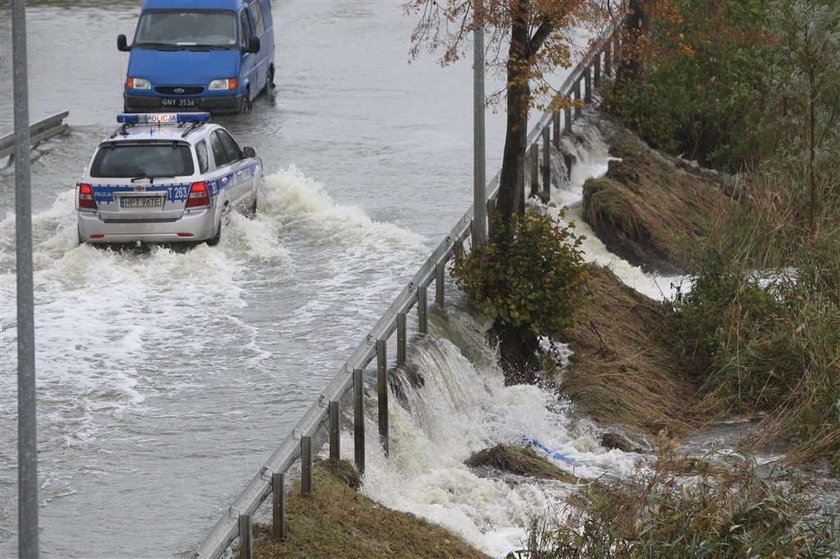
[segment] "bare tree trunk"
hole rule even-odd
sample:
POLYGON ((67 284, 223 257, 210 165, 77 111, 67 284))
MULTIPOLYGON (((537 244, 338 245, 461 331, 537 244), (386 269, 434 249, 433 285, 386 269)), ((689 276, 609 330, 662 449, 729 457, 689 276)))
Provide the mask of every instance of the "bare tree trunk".
MULTIPOLYGON (((529 34, 528 24, 529 0, 512 0, 513 19, 511 29, 511 41, 507 66, 507 126, 499 190, 498 209, 504 221, 509 222, 513 215, 524 216, 524 177, 525 155, 527 137, 528 109, 530 101, 530 87, 528 77, 528 56, 529 34)), ((502 231, 509 231, 509 228, 496 228, 502 231)))

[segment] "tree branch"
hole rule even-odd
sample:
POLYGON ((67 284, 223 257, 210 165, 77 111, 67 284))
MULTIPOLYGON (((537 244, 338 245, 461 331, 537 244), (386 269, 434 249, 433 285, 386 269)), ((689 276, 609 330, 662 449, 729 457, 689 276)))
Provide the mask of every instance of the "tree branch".
POLYGON ((528 42, 527 51, 528 56, 535 54, 539 50, 543 43, 548 37, 554 29, 554 25, 550 18, 544 17, 538 29, 537 30, 528 42))

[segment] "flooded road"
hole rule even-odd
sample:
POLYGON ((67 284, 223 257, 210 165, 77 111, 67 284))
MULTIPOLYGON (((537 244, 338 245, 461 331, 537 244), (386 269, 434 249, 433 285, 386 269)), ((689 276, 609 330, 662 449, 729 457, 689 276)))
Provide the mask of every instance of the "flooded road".
MULTIPOLYGON (((219 248, 201 246, 183 253, 164 249, 119 253, 76 246, 73 188, 98 141, 116 126, 127 55, 116 50, 117 33, 133 34, 139 2, 32 2, 28 8, 31 120, 69 109, 71 133, 39 146, 32 169, 35 247, 36 319, 42 547, 45 557, 162 557, 190 551, 324 386, 432 247, 471 202, 472 81, 470 65, 441 69, 432 56, 407 64, 412 18, 404 15, 401 2, 276 2, 274 6, 277 70, 275 91, 258 99, 251 115, 219 119, 246 145, 254 146, 264 162, 268 177, 256 221, 235 218, 219 248)), ((13 168, 0 171, 0 557, 16 554, 16 395, 15 372, 13 168)), ((12 130, 10 20, 8 4, 0 12, 0 132, 12 130)), ((498 167, 504 115, 488 114, 488 170, 498 167)))

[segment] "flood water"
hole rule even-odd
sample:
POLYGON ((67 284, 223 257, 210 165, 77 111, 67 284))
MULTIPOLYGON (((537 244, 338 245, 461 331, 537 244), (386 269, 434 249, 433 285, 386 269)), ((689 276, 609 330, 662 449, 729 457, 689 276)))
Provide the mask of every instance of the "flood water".
MULTIPOLYGON (((28 13, 31 121, 68 109, 71 132, 38 147, 32 167, 34 219, 41 550, 45 557, 167 557, 190 553, 319 393, 414 271, 472 201, 472 74, 468 63, 442 69, 431 55, 408 65, 409 36, 415 19, 404 14, 402 1, 275 1, 277 89, 257 100, 252 114, 220 119, 243 144, 254 146, 266 165, 267 179, 254 221, 235 216, 219 247, 200 246, 185 252, 159 247, 146 251, 115 252, 77 245, 73 188, 98 141, 115 127, 128 54, 116 51, 116 34, 132 34, 140 3, 89 0, 82 2, 30 2, 28 13)), ((0 174, 0 557, 16 554, 16 420, 13 171, 8 167, 0 174)), ((490 500, 451 502, 452 509, 472 508, 473 515, 448 514, 445 508, 417 506, 491 553, 505 553, 523 533, 527 515, 553 499, 548 492, 512 516, 490 500)), ((8 4, 0 12, 0 134, 12 130, 10 21, 8 4)), ((393 506, 409 509, 435 490, 413 493, 405 478, 372 461, 375 487, 404 488, 381 496, 393 506)), ((488 176, 498 168, 503 138, 504 115, 488 112, 488 176)), ((514 408, 547 404, 545 395, 527 390, 513 391, 507 401, 514 408)), ((499 437, 494 421, 471 442, 472 447, 499 437)), ((567 420, 561 409, 539 424, 548 430, 567 420)), ((562 437, 554 441, 584 453, 598 450, 562 437)), ((444 471, 463 477, 453 465, 460 451, 445 455, 444 471)), ((626 470, 630 459, 610 455, 603 460, 626 470)), ((485 396, 466 399, 485 409, 490 403, 485 396)), ((503 393, 491 372, 488 390, 503 393)), ((443 477, 426 477, 430 489, 443 477)), ((500 85, 491 78, 488 93, 500 85)))

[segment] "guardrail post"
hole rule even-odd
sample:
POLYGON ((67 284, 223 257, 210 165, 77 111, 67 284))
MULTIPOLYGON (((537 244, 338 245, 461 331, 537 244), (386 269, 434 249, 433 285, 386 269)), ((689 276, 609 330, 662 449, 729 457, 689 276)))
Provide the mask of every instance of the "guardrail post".
POLYGON ((604 75, 612 75, 611 47, 612 42, 608 39, 605 43, 604 50, 604 75))
POLYGON ((356 467, 360 474, 364 474, 365 468, 365 439, 364 416, 364 398, 363 375, 363 369, 353 369, 354 399, 354 456, 356 467))
POLYGON ((442 309, 445 304, 445 279, 446 263, 442 261, 436 264, 435 271, 436 281, 435 279, 436 291, 435 296, 438 307, 442 309))
POLYGON ((387 365, 387 345, 385 339, 379 339, 376 343, 377 367, 377 392, 378 416, 380 443, 384 451, 386 458, 389 452, 388 400, 387 365))
POLYGON ((581 79, 579 79, 575 82, 574 89, 574 97, 575 101, 577 101, 576 105, 574 109, 574 117, 575 119, 581 116, 581 109, 580 105, 581 97, 581 79))
POLYGON ((601 70, 601 52, 596 52, 594 60, 593 69, 594 70, 593 74, 594 87, 598 88, 600 84, 601 70))
POLYGON ((340 405, 338 401, 329 401, 329 445, 330 461, 335 462, 340 461, 340 430, 339 426, 340 412, 340 405))
POLYGON ((530 178, 530 195, 533 196, 537 195, 539 188, 539 161, 538 163, 539 153, 535 146, 531 146, 528 153, 531 165, 530 178))
POLYGON ((397 366, 405 365, 407 352, 407 332, 406 313, 398 313, 396 319, 397 341, 397 349, 396 362, 397 366))
POLYGON ((251 516, 246 514, 239 514, 239 527, 240 549, 239 557, 243 559, 252 559, 253 552, 252 539, 252 535, 251 516))
POLYGON ((313 483, 313 460, 312 453, 311 436, 301 436, 301 495, 309 495, 312 493, 313 483))
POLYGON ((418 314, 418 330, 420 334, 428 334, 427 306, 427 289, 424 285, 417 288, 418 314))
POLYGON ((565 133, 571 133, 572 129, 572 109, 565 109, 564 116, 564 127, 565 133))
POLYGON ((542 174, 542 179, 543 185, 542 196, 543 202, 548 202, 550 198, 551 172, 550 149, 550 131, 547 125, 542 132, 543 159, 542 174))
POLYGON ((285 475, 282 473, 274 473, 271 480, 272 486, 272 538, 279 540, 283 540, 286 536, 285 515, 285 475))
POLYGON ((559 149, 561 140, 560 141, 561 119, 561 113, 559 108, 555 108, 553 111, 553 116, 552 120, 553 128, 553 139, 555 148, 559 149))
POLYGON ((584 70, 584 86, 585 84, 584 92, 585 102, 590 103, 592 99, 592 66, 587 66, 584 70))

